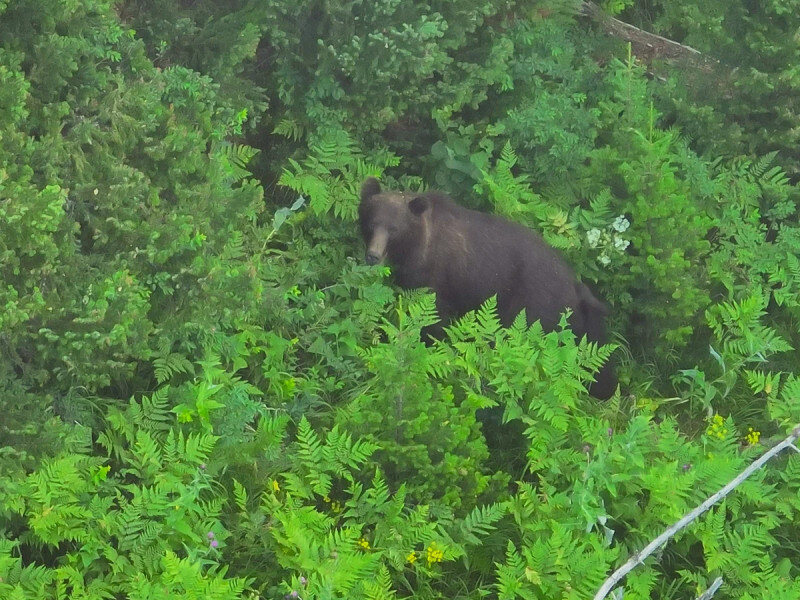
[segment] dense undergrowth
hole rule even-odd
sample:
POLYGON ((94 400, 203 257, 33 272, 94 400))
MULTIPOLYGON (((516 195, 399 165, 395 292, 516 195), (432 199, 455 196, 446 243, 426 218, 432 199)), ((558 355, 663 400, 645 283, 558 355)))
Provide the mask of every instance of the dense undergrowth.
MULTIPOLYGON (((612 570, 724 483, 800 420, 800 226, 798 222, 796 33, 800 5, 772 0, 753 13, 728 2, 607 2, 604 8, 631 22, 691 44, 721 61, 713 75, 642 63, 563 2, 383 0, 379 2, 0 0, 0 598, 524 598, 589 599, 612 570), (436 319, 431 295, 392 288, 388 269, 363 266, 355 219, 359 184, 373 174, 392 186, 443 188, 465 205, 502 214, 541 232, 611 306, 613 345, 597 349, 562 329, 545 335, 538 326, 500 329, 492 301, 450 328, 447 340, 426 348, 418 332, 436 319), (606 404, 589 398, 586 383, 614 351, 621 392, 606 404)), ((726 582, 715 598, 800 598, 800 455, 773 462, 627 577, 624 598, 693 598, 719 575, 726 582)))

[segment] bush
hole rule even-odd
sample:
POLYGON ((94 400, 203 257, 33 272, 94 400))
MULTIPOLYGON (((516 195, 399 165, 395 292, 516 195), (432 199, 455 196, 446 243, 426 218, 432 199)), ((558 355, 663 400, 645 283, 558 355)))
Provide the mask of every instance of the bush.
MULTIPOLYGON (((760 91, 707 105, 693 102, 680 77, 651 81, 631 54, 599 38, 564 3, 417 2, 331 3, 90 1, 0 4, 0 395, 0 598, 241 598, 586 598, 612 571, 800 422, 797 369, 799 265, 796 170, 790 154, 767 153, 765 115, 792 106, 760 91), (546 335, 538 324, 500 328, 493 300, 447 328, 447 338, 426 347, 419 330, 435 320, 433 297, 423 290, 400 293, 391 285, 390 267, 365 267, 355 221, 359 186, 371 174, 393 187, 442 187, 465 205, 495 212, 539 231, 611 305, 614 344, 602 347, 575 338, 566 321, 546 335), (605 404, 590 399, 585 388, 613 351, 618 362, 622 393, 605 404), (716 127, 746 113, 742 128, 716 127)), ((798 598, 798 459, 794 454, 759 472, 625 579, 626 598, 696 597, 719 575, 730 598, 798 598)), ((776 90, 791 90, 785 36, 775 39, 771 62, 753 52, 770 18, 745 17, 733 6, 713 28, 714 39, 727 40, 743 28, 751 93, 758 72, 784 73, 776 90)), ((684 1, 674 8, 654 4, 656 23, 672 32, 697 8, 684 1)), ((791 116, 782 113, 776 144, 789 147, 791 116)))

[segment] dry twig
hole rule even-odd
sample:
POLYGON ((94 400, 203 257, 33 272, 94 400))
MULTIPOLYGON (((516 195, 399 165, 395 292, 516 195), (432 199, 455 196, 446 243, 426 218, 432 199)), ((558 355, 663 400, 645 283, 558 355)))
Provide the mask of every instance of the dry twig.
POLYGON ((710 600, 721 586, 723 581, 722 577, 717 577, 710 587, 702 594, 696 600, 710 600))

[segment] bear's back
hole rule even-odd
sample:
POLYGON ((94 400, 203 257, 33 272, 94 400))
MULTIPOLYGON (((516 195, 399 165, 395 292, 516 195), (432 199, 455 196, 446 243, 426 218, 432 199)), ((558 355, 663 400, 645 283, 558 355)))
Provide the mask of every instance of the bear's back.
POLYGON ((490 254, 502 250, 499 256, 527 261, 531 255, 549 264, 554 272, 572 277, 572 270, 557 250, 548 245, 538 233, 522 225, 500 216, 471 209, 458 205, 449 196, 435 192, 426 193, 432 205, 432 217, 437 233, 447 226, 449 231, 464 235, 469 243, 471 251, 490 254))
POLYGON ((579 307, 578 282, 566 261, 536 233, 519 224, 498 216, 462 207, 444 194, 430 193, 432 230, 430 255, 435 263, 427 265, 433 281, 437 282, 437 293, 446 295, 446 300, 461 313, 474 309, 494 294, 498 295, 498 310, 505 326, 524 308, 530 321, 540 319, 545 328, 552 329, 557 323, 560 314, 567 305, 574 310, 579 307))

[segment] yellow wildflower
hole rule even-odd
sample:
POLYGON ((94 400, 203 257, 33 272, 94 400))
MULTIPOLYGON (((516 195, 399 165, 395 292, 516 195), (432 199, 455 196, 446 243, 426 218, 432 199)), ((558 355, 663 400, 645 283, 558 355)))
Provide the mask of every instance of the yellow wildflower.
POLYGON ((755 430, 751 427, 750 427, 746 436, 745 437, 746 441, 752 446, 758 444, 760 437, 760 432, 755 430))
POLYGON ((272 480, 272 487, 275 493, 280 491, 280 487, 278 481, 276 480, 272 480))
POLYGON ((406 556, 407 563, 413 564, 417 559, 416 553, 413 551, 406 556))
POLYGON ((725 426, 723 417, 719 414, 715 414, 712 418, 709 426, 707 430, 707 435, 714 437, 718 437, 719 439, 723 439, 727 437, 728 431, 725 426))
POLYGON ((369 543, 366 539, 362 537, 357 542, 359 546, 366 550, 367 550, 371 547, 369 543))
POLYGON ((426 550, 426 560, 429 567, 435 563, 442 562, 443 558, 443 551, 437 548, 436 548, 435 544, 431 544, 426 550))

